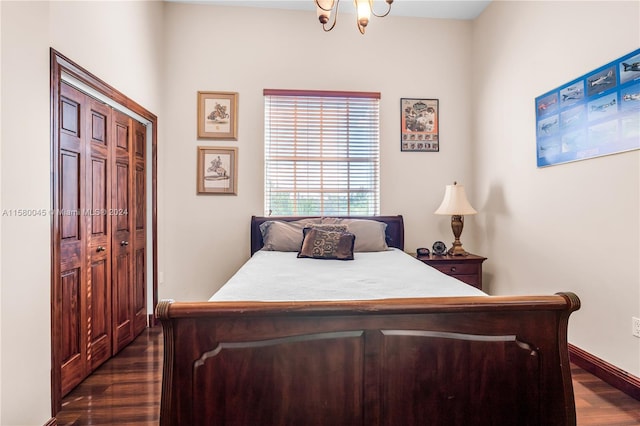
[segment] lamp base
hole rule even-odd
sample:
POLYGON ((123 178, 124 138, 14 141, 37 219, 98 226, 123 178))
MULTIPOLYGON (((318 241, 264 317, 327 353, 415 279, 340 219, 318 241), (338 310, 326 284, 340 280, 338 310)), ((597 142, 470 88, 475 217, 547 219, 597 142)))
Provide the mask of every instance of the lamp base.
POLYGON ((461 242, 460 241, 460 236, 462 232, 464 223, 464 219, 462 215, 452 215, 451 220, 451 225, 455 240, 452 244, 452 246, 447 253, 452 256, 467 256, 469 253, 464 250, 461 242))
POLYGON ((454 241, 452 246, 448 251, 448 255, 453 256, 467 256, 470 254, 469 253, 465 251, 462 245, 459 241, 454 241))

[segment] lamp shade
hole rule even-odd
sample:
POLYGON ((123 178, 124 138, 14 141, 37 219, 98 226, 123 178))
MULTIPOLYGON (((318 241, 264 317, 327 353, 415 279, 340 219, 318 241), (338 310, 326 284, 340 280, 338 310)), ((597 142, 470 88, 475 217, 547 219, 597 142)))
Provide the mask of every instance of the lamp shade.
POLYGON ((478 213, 470 204, 467 198, 464 186, 458 185, 455 181, 453 185, 447 185, 446 188, 444 198, 441 204, 435 212, 435 214, 444 215, 470 215, 478 213))

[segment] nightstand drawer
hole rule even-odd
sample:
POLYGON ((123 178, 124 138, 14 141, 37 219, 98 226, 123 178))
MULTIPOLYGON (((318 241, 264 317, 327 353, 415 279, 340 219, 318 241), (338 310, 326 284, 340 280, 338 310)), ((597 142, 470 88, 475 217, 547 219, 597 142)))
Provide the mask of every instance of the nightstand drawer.
POLYGON ((465 283, 482 290, 482 264, 486 259, 485 257, 469 254, 465 256, 450 256, 452 255, 436 256, 432 255, 426 256, 417 256, 418 260, 438 270, 443 273, 453 277, 465 283))
POLYGON ((450 275, 467 274, 478 274, 478 264, 469 264, 459 263, 457 264, 432 264, 431 266, 446 274, 450 275))

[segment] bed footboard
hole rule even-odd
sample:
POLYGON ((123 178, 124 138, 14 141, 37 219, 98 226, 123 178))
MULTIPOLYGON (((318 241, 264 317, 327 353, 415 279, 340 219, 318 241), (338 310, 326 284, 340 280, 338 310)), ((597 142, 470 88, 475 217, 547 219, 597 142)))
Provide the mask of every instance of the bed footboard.
POLYGON ((164 357, 160 425, 483 425, 576 425, 575 410, 567 347, 567 327, 569 315, 580 307, 579 299, 573 293, 560 293, 554 296, 429 298, 347 302, 264 303, 207 302, 197 303, 160 302, 156 311, 164 330, 164 357))

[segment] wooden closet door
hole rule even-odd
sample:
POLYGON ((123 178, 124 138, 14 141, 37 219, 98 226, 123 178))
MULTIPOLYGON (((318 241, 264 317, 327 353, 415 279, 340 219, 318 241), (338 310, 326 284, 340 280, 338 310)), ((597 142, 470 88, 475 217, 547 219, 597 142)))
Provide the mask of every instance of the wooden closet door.
POLYGON ((100 365, 134 339, 147 326, 147 281, 151 281, 154 304, 157 298, 156 283, 153 273, 147 278, 147 268, 157 271, 157 248, 155 234, 147 247, 145 232, 155 232, 156 205, 155 201, 156 185, 155 164, 157 117, 138 104, 51 48, 50 76, 51 124, 51 183, 52 187, 51 246, 51 305, 52 405, 54 413, 60 410, 61 399, 100 365), (151 124, 149 153, 145 152, 147 128, 118 110, 124 105, 134 115, 151 124), (147 229, 146 214, 152 215, 151 228, 147 229), (151 174, 148 193, 145 179, 147 171, 151 174), (151 208, 146 206, 147 193, 152 195, 151 208), (147 170, 146 159, 152 166, 147 170))
POLYGON ((112 226, 112 258, 113 336, 113 354, 117 352, 133 340, 134 333, 132 313, 133 309, 132 264, 132 231, 131 227, 132 199, 131 143, 132 139, 132 120, 124 114, 113 110, 113 129, 114 143, 113 148, 114 160, 111 183, 112 187, 112 205, 110 215, 112 226))
POLYGON ((133 240, 134 244, 133 252, 134 260, 133 266, 134 270, 133 275, 134 282, 133 289, 133 304, 134 336, 142 332, 147 326, 147 305, 146 252, 146 169, 146 126, 134 120, 133 166, 134 170, 133 189, 134 210, 133 214, 134 234, 133 240))
POLYGON ((108 215, 111 205, 110 165, 111 151, 111 108, 91 98, 87 98, 88 102, 86 125, 87 129, 87 166, 85 183, 86 189, 86 207, 84 213, 89 240, 88 247, 89 275, 87 288, 88 312, 89 320, 87 324, 89 340, 88 353, 89 373, 111 357, 112 351, 111 288, 111 222, 108 215))
POLYGON ((85 296, 87 291, 86 245, 87 241, 86 223, 79 213, 85 203, 85 192, 83 183, 85 179, 85 143, 84 145, 86 99, 82 93, 63 83, 60 90, 58 126, 59 141, 58 166, 59 173, 58 204, 60 211, 53 212, 58 223, 59 235, 59 244, 60 274, 54 293, 54 304, 53 311, 56 322, 59 326, 57 343, 59 365, 61 377, 62 396, 67 393, 86 377, 87 371, 87 301, 85 296))

